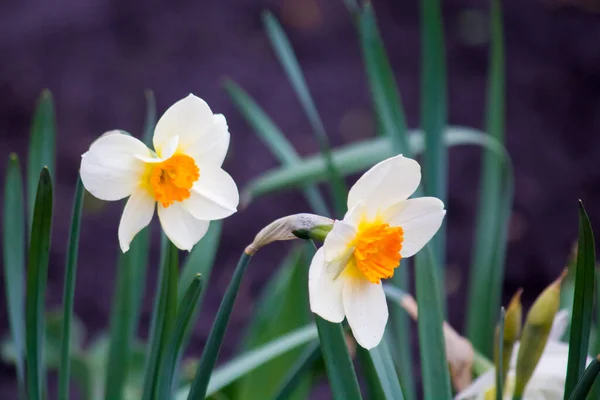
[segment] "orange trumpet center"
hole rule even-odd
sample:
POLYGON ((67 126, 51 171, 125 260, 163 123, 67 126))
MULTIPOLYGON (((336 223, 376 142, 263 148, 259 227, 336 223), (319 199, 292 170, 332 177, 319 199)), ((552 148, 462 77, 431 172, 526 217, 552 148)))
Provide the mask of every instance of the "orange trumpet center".
POLYGON ((369 223, 362 222, 359 226, 358 231, 353 243, 355 247, 353 255, 354 261, 357 268, 364 276, 368 280, 373 283, 378 283, 383 279, 389 278, 393 276, 395 268, 399 265, 401 258, 400 252, 402 248, 403 238, 403 229, 400 227, 391 227, 386 223, 373 222, 369 223))
POLYGON ((148 181, 153 195, 156 201, 161 203, 164 207, 168 207, 176 201, 180 202, 190 197, 190 191, 193 185, 198 179, 200 175, 198 167, 192 158, 186 155, 178 154, 160 163, 154 164, 148 164, 151 168, 148 181))

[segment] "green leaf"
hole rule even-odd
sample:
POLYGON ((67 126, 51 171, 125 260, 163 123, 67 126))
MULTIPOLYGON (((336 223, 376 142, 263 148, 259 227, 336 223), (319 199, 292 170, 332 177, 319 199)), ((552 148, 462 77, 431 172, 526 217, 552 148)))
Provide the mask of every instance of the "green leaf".
MULTIPOLYGON (((325 181, 327 174, 323 155, 313 155, 304 159, 302 163, 292 167, 280 167, 266 172, 251 181, 242 191, 242 197, 247 204, 255 198, 278 191, 293 189, 308 184, 319 183, 325 181)), ((345 176, 366 170, 381 161, 395 155, 388 137, 379 137, 342 146, 333 152, 333 160, 338 171, 345 176)), ((474 145, 484 147, 490 151, 505 164, 509 162, 503 146, 498 141, 482 132, 474 129, 463 127, 449 127, 444 136, 444 142, 448 147, 463 145, 474 145)), ((424 134, 418 130, 409 135, 409 144, 414 156, 420 155, 424 148, 424 134)))
MULTIPOLYGON (((311 316, 308 306, 309 302, 307 289, 308 285, 307 262, 299 247, 289 254, 280 267, 278 272, 265 288, 262 297, 256 307, 256 312, 250 332, 245 342, 245 349, 252 349, 269 342, 297 328, 304 326, 310 322, 311 316)), ((267 399, 272 397, 289 369, 293 366, 296 360, 301 355, 302 349, 296 349, 258 368, 236 383, 235 400, 250 400, 258 398, 267 399)), ((306 378, 302 385, 290 399, 306 399, 310 391, 310 381, 306 378)))
POLYGON ((170 335, 168 346, 165 351, 162 362, 159 368, 158 381, 158 399, 167 399, 172 397, 172 386, 177 362, 185 334, 194 320, 192 318, 198 305, 198 301, 202 292, 203 284, 201 275, 197 275, 190 284, 178 308, 176 320, 174 328, 170 335))
MULTIPOLYGON (((447 122, 447 90, 443 24, 441 11, 440 0, 421 0, 421 97, 420 124, 425 133, 425 149, 423 157, 423 183, 426 195, 436 197, 445 202, 447 197, 447 182, 448 160, 447 149, 443 141, 444 130, 447 122)), ((442 271, 445 260, 445 228, 444 223, 438 232, 432 239, 430 245, 435 259, 442 271)), ((445 303, 444 297, 441 304, 445 303)))
POLYGON ((84 189, 81 179, 78 177, 74 198, 70 232, 65 271, 63 298, 63 319, 61 353, 59 372, 59 400, 69 400, 69 395, 70 370, 71 350, 71 324, 73 312, 75 284, 80 230, 81 217, 84 189))
POLYGON ((564 399, 568 399, 584 371, 591 327, 594 298, 595 268, 595 249, 593 233, 589 219, 581 201, 579 201, 579 233, 573 309, 569 342, 569 352, 567 372, 565 386, 564 399))
POLYGON ((24 369, 25 343, 25 307, 24 303, 25 295, 24 285, 25 279, 25 217, 23 187, 19 158, 16 154, 11 153, 8 161, 4 191, 3 246, 4 274, 5 290, 11 336, 15 347, 17 379, 21 400, 25 394, 25 373, 24 369))
MULTIPOLYGON (((317 339, 317 331, 313 323, 309 325, 296 329, 239 356, 215 370, 210 379, 207 391, 207 396, 213 395, 233 382, 247 375, 258 368, 299 347, 317 339)), ((183 388, 177 393, 176 400, 184 400, 188 394, 189 388, 183 388)))
POLYGON ((220 306, 214 323, 204 348, 195 377, 188 396, 188 400, 201 400, 205 398, 210 377, 216 363, 235 301, 244 274, 252 256, 244 252, 241 257, 235 270, 231 281, 227 289, 220 306))
POLYGON ((572 400, 585 400, 590 392, 591 388, 600 372, 600 356, 596 356, 592 361, 586 369, 581 378, 575 387, 572 394, 569 399, 572 400))
MULTIPOLYGON (((253 129, 261 140, 278 160, 282 164, 286 166, 293 166, 300 162, 301 158, 280 129, 247 93, 233 81, 227 80, 225 83, 225 88, 237 109, 240 111, 247 122, 253 129)), ((304 186, 304 195, 314 212, 319 215, 331 215, 324 199, 316 186, 304 186)))
POLYGON ((110 342, 108 361, 106 365, 106 386, 105 393, 106 399, 116 400, 123 398, 123 392, 127 378, 127 370, 130 360, 132 345, 136 333, 143 295, 143 284, 148 258, 149 233, 146 227, 133 239, 128 252, 123 254, 119 248, 119 259, 117 265, 117 280, 111 315, 110 342))
POLYGON ((366 3, 360 13, 359 31, 365 67, 376 111, 385 135, 389 137, 393 152, 397 154, 404 153, 410 157, 410 149, 408 145, 406 123, 400 95, 397 88, 397 84, 382 41, 377 26, 375 17, 371 3, 366 3))
POLYGON ((437 400, 452 399, 448 366, 448 362, 446 358, 445 345, 443 334, 443 315, 440 297, 441 291, 434 259, 428 247, 417 254, 415 271, 416 275, 416 286, 417 302, 419 307, 418 330, 424 398, 437 400))
POLYGON ((164 361, 164 356, 168 343, 169 334, 174 327, 177 309, 178 250, 163 234, 161 237, 162 259, 160 268, 161 274, 158 284, 158 289, 156 294, 150 332, 148 356, 146 362, 144 378, 143 400, 150 400, 156 398, 158 379, 159 367, 164 361))
POLYGON ((328 175, 332 190, 332 197, 336 214, 340 217, 345 213, 347 189, 343 180, 333 163, 330 147, 324 125, 319 115, 298 62, 289 41, 277 19, 269 12, 264 12, 262 20, 267 33, 274 49, 277 57, 282 65, 291 84, 310 123, 320 148, 325 160, 328 175))
POLYGON ((152 141, 155 127, 156 123, 156 104, 154 95, 153 90, 147 89, 144 94, 145 94, 146 104, 146 113, 144 126, 143 131, 143 142, 149 147, 153 147, 152 141))
POLYGON ((495 366, 496 372, 495 376, 496 378, 496 400, 503 400, 503 389, 505 380, 503 374, 503 360, 504 348, 505 316, 506 312, 504 306, 501 309, 500 317, 498 325, 497 346, 497 365, 495 366))
MULTIPOLYGON (((509 163, 487 149, 483 157, 483 170, 481 176, 481 186, 470 274, 470 284, 469 288, 466 333, 474 347, 490 357, 492 350, 492 340, 495 323, 494 316, 500 307, 504 267, 504 259, 506 251, 508 222, 513 196, 512 172, 509 163), (477 284, 486 281, 485 285, 477 284)), ((488 82, 486 125, 487 133, 501 145, 504 145, 504 104, 505 100, 504 47, 502 27, 502 14, 499 0, 491 0, 491 40, 488 82)))
POLYGON ((391 351, 387 341, 387 334, 384 337, 378 346, 369 350, 364 349, 359 346, 358 350, 362 363, 364 367, 367 384, 371 392, 370 398, 386 400, 403 400, 403 392, 399 382, 392 357, 391 351))
POLYGON ((321 356, 320 346, 318 342, 315 342, 310 345, 306 346, 301 355, 297 359, 296 363, 289 370, 283 380, 279 388, 275 391, 276 395, 273 396, 273 400, 286 400, 290 398, 300 383, 304 381, 305 376, 314 366, 321 356))
POLYGON ((28 257, 26 303, 26 343, 27 365, 27 393, 30 400, 42 400, 44 391, 43 384, 45 378, 43 356, 44 322, 44 310, 50 243, 53 198, 52 191, 52 182, 48 168, 43 168, 40 174, 32 221, 30 243, 28 257))
POLYGON ((325 363, 329 383, 334 399, 339 400, 347 400, 362 399, 355 371, 349 354, 344 332, 340 323, 331 323, 318 316, 315 316, 321 346, 321 350, 325 363))
POLYGON ((32 221, 40 171, 45 167, 49 169, 51 177, 54 175, 55 163, 55 143, 56 139, 55 114, 52 93, 47 89, 41 92, 33 119, 30 136, 27 172, 27 186, 28 214, 30 225, 32 221))

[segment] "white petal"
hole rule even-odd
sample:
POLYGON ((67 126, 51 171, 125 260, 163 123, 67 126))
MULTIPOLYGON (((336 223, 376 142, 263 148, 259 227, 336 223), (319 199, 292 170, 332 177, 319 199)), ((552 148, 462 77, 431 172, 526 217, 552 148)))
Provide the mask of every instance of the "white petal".
POLYGON ((239 194, 235 182, 230 175, 219 167, 206 166, 200 167, 200 177, 194 184, 192 188, 190 197, 183 202, 184 208, 197 219, 210 220, 215 220, 222 219, 231 215, 236 212, 239 201, 239 194))
POLYGON ((344 221, 335 220, 333 226, 333 227, 325 239, 323 246, 325 257, 325 261, 329 263, 337 259, 344 254, 351 245, 357 233, 356 228, 344 221))
POLYGON ((311 311, 328 321, 336 323, 342 322, 344 318, 344 309, 342 301, 342 290, 345 279, 334 279, 334 275, 327 272, 325 265, 323 247, 317 251, 312 260, 309 271, 309 296, 311 311))
POLYGON ((180 249, 190 251, 193 247, 206 233, 208 229, 210 221, 199 220, 195 218, 184 209, 181 203, 175 203, 166 208, 161 205, 163 204, 158 203, 158 214, 163 230, 172 243, 180 249))
POLYGON ((383 215, 390 225, 403 227, 404 235, 404 239, 402 246, 401 254, 403 258, 410 257, 423 248, 431 239, 439 229, 442 223, 445 214, 444 205, 442 201, 436 198, 430 197, 423 197, 403 201, 394 205, 386 210, 383 215))
POLYGON ((381 283, 374 284, 365 279, 355 278, 347 278, 343 288, 343 299, 344 309, 348 323, 358 344, 367 349, 371 349, 379 344, 383 336, 388 318, 388 309, 384 292, 381 283))
POLYGON ((185 148, 185 153, 192 157, 198 165, 205 165, 207 164, 220 167, 223 163, 230 143, 230 135, 225 117, 221 114, 215 114, 213 120, 213 125, 207 132, 198 137, 196 141, 185 148))
POLYGON ((347 211, 343 219, 344 222, 351 225, 356 228, 357 228, 362 221, 367 218, 367 211, 363 201, 359 201, 361 202, 356 203, 352 208, 347 211))
POLYGON ((91 194, 100 199, 110 201, 118 200, 128 196, 138 187, 145 169, 144 162, 135 157, 139 155, 150 156, 150 150, 139 140, 129 135, 114 131, 103 135, 92 144, 87 152, 82 155, 80 174, 84 186, 91 194))
POLYGON ((394 204, 406 199, 416 191, 421 179, 421 172, 420 165, 414 160, 399 155, 394 157, 384 160, 374 166, 363 175, 354 185, 350 190, 347 203, 348 209, 352 209, 359 201, 363 201, 368 210, 370 216, 374 216, 378 210, 383 210, 394 204))
POLYGON ((176 136, 179 136, 179 144, 183 149, 195 142, 198 138, 212 127, 213 123, 213 114, 206 102, 190 93, 190 95, 171 106, 163 115, 158 122, 154 133, 153 142, 155 150, 158 154, 162 153, 163 149, 170 140, 176 136))
POLYGON ((132 194, 128 200, 125 207, 119 224, 118 235, 121 249, 123 253, 128 251, 131 242, 137 233, 149 224, 152 218, 156 201, 149 194, 146 189, 138 188, 132 194))
POLYGON ((480 400, 485 400, 485 392, 495 386, 495 369, 492 368, 476 379, 472 384, 457 395, 453 400, 469 400, 473 399, 480 400))

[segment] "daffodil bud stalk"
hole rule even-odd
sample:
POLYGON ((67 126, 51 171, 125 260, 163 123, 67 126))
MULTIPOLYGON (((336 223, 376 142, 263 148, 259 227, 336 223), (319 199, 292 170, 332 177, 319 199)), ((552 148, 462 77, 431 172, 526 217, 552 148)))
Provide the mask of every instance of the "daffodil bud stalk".
POLYGON ((514 394, 514 398, 521 398, 530 379, 542 355, 550 334, 555 316, 559 308, 560 302, 560 289, 561 283, 566 274, 566 269, 558 279, 549 286, 541 293, 532 306, 527 315, 526 321, 524 326, 517 358, 516 373, 516 380, 514 394))
POLYGON ((324 238, 331 229, 334 221, 326 217, 306 213, 302 213, 284 217, 274 221, 261 230, 256 236, 253 242, 246 248, 245 252, 250 255, 254 254, 262 247, 275 241, 291 240, 300 238, 307 239, 316 239, 320 237, 324 238), (298 232, 307 236, 299 236, 298 232))
POLYGON ((522 308, 521 299, 522 289, 519 289, 514 295, 511 300, 506 311, 504 325, 502 360, 502 365, 499 366, 498 342, 499 338, 499 327, 496 328, 494 352, 494 361, 496 368, 502 368, 502 376, 505 383, 507 378, 511 357, 512 359, 513 347, 520 337, 522 328, 522 308))

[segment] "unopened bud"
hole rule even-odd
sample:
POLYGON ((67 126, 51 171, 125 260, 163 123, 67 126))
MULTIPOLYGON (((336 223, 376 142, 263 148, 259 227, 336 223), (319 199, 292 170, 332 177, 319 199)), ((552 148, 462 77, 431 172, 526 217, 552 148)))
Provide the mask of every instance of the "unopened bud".
POLYGON ((565 269, 558 279, 546 288, 535 301, 527 315, 526 321, 524 326, 517 359, 516 374, 516 381, 514 395, 519 396, 523 395, 525 388, 531 377, 533 372, 536 367, 546 345, 553 323, 556 314, 560 304, 560 289, 561 283, 565 276, 567 271, 565 269))
POLYGON ((307 232, 307 239, 310 238, 310 232, 314 231, 318 231, 322 234, 331 230, 334 220, 313 214, 304 213, 287 216, 279 219, 268 225, 259 232, 252 243, 246 248, 245 252, 250 255, 254 254, 262 247, 275 241, 290 240, 305 237, 298 236, 297 232, 307 232))
POLYGON ((496 330, 494 352, 495 368, 502 368, 502 376, 505 382, 507 376, 510 363, 512 356, 514 345, 521 335, 522 323, 522 312, 521 295, 523 290, 519 289, 513 296, 505 313, 503 341, 502 364, 500 367, 499 365, 498 342, 499 338, 499 326, 496 330))

